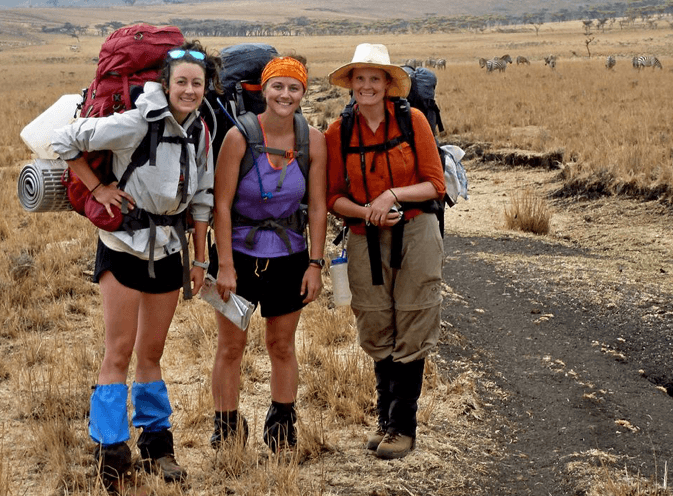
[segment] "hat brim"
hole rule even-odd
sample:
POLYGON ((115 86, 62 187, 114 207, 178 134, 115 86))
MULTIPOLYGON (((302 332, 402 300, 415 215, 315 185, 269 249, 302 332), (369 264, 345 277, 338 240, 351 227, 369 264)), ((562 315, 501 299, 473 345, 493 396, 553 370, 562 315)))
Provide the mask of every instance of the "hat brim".
POLYGON ((394 65, 380 64, 360 62, 352 62, 340 67, 329 74, 329 82, 334 85, 348 89, 352 89, 350 74, 353 69, 360 68, 373 68, 380 69, 388 73, 392 79, 386 95, 393 97, 406 97, 410 91, 411 85, 411 81, 408 74, 402 67, 394 65))

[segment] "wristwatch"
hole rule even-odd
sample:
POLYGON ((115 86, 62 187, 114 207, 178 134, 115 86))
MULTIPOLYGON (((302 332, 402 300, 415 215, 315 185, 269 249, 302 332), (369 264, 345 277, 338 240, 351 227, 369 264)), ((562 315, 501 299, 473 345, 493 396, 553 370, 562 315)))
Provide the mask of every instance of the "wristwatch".
POLYGON ((207 262, 201 262, 196 260, 192 260, 192 264, 193 266, 202 268, 207 270, 209 266, 209 263, 207 262))
POLYGON ((325 262, 324 258, 319 258, 321 259, 309 259, 309 265, 313 264, 321 268, 321 269, 325 267, 325 262))

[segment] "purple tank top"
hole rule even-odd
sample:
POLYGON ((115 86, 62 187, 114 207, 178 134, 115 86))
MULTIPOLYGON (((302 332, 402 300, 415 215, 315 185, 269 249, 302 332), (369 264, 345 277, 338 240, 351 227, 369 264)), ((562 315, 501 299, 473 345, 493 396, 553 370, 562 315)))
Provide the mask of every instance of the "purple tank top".
MULTIPOLYGON (((233 208, 242 215, 252 219, 284 218, 289 216, 297 210, 306 190, 306 182, 296 159, 288 163, 285 177, 279 192, 277 186, 282 170, 273 168, 266 153, 257 157, 257 162, 240 181, 237 192, 237 198, 233 208), (264 192, 273 194, 271 198, 263 200, 257 169, 261 177, 264 192)), ((246 246, 245 239, 253 227, 245 226, 232 228, 232 248, 237 251, 260 258, 271 258, 289 255, 286 244, 275 231, 258 229, 254 237, 254 244, 251 250, 246 246)), ((294 254, 307 248, 305 237, 291 230, 286 230, 294 254)))

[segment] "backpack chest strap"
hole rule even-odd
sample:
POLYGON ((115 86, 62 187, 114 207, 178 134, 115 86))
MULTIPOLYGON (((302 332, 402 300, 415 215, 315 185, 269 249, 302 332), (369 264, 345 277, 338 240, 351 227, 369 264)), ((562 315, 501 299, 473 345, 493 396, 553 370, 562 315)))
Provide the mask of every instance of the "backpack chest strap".
POLYGON ((384 143, 379 143, 371 145, 355 146, 346 146, 345 149, 346 154, 354 154, 374 152, 384 152, 390 150, 407 141, 404 137, 400 135, 384 143))

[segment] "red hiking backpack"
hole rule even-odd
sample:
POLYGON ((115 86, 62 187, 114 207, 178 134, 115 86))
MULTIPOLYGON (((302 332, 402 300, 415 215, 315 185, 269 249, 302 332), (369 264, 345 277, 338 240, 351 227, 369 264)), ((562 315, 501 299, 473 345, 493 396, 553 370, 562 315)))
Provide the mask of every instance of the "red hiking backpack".
MULTIPOLYGON (((83 92, 83 102, 78 116, 85 117, 101 117, 132 109, 136 98, 142 93, 145 82, 157 80, 164 60, 169 50, 183 44, 184 38, 178 27, 170 26, 154 26, 147 24, 138 24, 118 29, 110 34, 101 46, 96 74, 89 86, 83 92)), ((90 195, 89 190, 69 168, 63 174, 62 180, 74 210, 85 216, 85 206, 90 195)), ((108 184, 116 180, 111 171, 111 151, 84 153, 89 164, 103 184, 108 184)))

